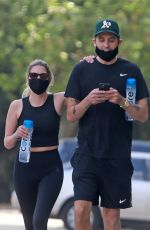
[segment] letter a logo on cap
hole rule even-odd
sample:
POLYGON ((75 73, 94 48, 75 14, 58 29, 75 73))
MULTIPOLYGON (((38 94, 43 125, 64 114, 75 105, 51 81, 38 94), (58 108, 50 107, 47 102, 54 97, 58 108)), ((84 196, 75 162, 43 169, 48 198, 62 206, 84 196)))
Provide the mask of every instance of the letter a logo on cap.
POLYGON ((104 20, 97 21, 96 24, 95 32, 94 36, 96 36, 104 32, 108 32, 113 34, 119 38, 120 36, 119 31, 119 27, 117 23, 117 22, 114 21, 110 19, 102 19, 104 20))
POLYGON ((107 22, 105 19, 103 22, 102 28, 101 26, 101 29, 105 28, 109 28, 111 26, 111 22, 107 22))

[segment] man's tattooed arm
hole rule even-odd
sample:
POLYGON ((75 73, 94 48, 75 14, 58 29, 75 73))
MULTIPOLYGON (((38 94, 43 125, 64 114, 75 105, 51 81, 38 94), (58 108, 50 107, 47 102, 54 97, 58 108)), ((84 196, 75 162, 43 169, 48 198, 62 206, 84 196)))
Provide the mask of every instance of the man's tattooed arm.
POLYGON ((67 101, 67 119, 70 121, 74 121, 78 120, 83 116, 90 106, 90 104, 87 98, 84 98, 81 102, 73 98, 68 98, 67 101))

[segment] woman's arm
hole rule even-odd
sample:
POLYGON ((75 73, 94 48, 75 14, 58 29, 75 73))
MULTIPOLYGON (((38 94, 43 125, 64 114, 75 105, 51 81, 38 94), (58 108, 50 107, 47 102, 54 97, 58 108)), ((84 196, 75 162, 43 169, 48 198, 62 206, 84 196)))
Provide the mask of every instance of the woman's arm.
POLYGON ((19 137, 17 127, 18 119, 18 115, 19 111, 21 108, 21 104, 22 104, 21 100, 16 100, 11 103, 9 108, 8 111, 6 119, 5 132, 4 142, 4 146, 8 149, 9 149, 13 148, 16 144, 17 141, 19 137))
POLYGON ((65 107, 65 101, 64 92, 58 92, 60 93, 55 93, 54 96, 54 104, 56 111, 60 116, 65 107))

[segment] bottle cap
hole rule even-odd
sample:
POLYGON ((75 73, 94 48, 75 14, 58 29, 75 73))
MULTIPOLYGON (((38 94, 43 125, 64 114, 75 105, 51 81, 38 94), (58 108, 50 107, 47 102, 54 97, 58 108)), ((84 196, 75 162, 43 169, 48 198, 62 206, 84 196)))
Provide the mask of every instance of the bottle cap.
POLYGON ((23 125, 25 128, 33 128, 33 121, 31 120, 24 120, 23 125))
POLYGON ((134 78, 128 78, 126 83, 128 84, 126 85, 135 85, 136 83, 136 79, 134 78))

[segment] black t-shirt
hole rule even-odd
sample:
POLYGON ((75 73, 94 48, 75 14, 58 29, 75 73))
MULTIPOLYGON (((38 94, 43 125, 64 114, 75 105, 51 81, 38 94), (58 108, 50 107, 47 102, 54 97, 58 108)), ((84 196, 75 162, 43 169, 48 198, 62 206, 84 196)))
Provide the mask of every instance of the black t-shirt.
MULTIPOLYGON (((95 157, 100 158, 130 158, 132 135, 132 122, 126 121, 125 118, 125 111, 116 104, 108 102, 104 102, 99 104, 90 106, 90 107, 84 115, 79 121, 78 140, 78 148, 79 152, 95 157)), ((134 64, 124 59, 119 58, 114 64, 110 65, 106 65, 102 64, 95 59, 92 64, 85 61, 78 63, 74 68, 72 72, 66 89, 65 96, 68 97, 74 98, 80 101, 88 95, 93 88, 98 88, 98 83, 103 82, 110 83, 111 87, 118 90, 120 94, 124 97, 126 96, 126 80, 129 78, 136 78, 136 101, 149 96, 147 87, 144 79, 141 72, 138 67, 134 64)))

